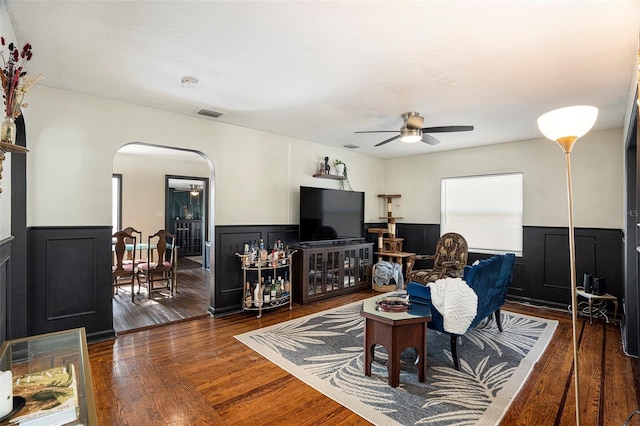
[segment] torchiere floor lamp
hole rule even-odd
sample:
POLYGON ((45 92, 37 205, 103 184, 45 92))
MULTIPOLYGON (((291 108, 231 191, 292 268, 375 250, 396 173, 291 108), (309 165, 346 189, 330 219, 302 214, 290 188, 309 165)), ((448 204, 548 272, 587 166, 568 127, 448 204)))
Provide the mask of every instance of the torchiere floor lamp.
POLYGON ((537 121, 539 129, 547 138, 557 142, 565 153, 566 165, 568 198, 569 240, 571 299, 573 335, 574 381, 575 393, 576 417, 576 425, 580 426, 579 368, 578 363, 577 318, 577 306, 575 252, 575 244, 573 218, 573 207, 570 154, 575 142, 589 131, 595 123, 598 113, 598 108, 582 105, 562 108, 548 112, 539 117, 537 121))

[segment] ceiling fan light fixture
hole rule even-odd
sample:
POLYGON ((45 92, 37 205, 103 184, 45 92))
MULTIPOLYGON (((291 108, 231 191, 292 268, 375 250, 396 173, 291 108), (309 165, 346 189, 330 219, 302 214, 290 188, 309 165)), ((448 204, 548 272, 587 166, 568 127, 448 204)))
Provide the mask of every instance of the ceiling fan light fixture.
POLYGON ((414 130, 412 129, 402 129, 401 132, 401 136, 400 140, 404 143, 414 143, 422 140, 422 131, 419 129, 414 130))
POLYGON ((190 195, 193 197, 195 197, 199 196, 201 191, 202 191, 202 187, 200 186, 195 185, 191 185, 190 195))

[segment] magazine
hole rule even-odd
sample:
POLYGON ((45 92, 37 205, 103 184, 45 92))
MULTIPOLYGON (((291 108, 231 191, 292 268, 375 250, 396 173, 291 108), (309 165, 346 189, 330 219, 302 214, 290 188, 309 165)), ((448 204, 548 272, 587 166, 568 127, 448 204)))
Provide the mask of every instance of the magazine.
POLYGON ((13 395, 25 398, 26 402, 24 407, 10 420, 10 424, 25 426, 60 426, 78 419, 78 399, 75 369, 73 363, 62 366, 14 377, 13 384, 13 395))

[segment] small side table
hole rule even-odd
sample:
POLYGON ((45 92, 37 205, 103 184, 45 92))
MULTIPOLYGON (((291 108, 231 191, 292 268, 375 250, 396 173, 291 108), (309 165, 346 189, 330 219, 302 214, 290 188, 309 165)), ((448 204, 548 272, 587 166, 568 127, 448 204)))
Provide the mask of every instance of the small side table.
MULTIPOLYGON (((616 296, 606 293, 602 295, 598 295, 593 293, 588 293, 581 289, 578 289, 575 294, 588 300, 582 303, 588 303, 587 309, 589 314, 590 324, 592 324, 593 318, 605 318, 609 324, 609 319, 606 313, 606 307, 607 301, 612 301, 614 305, 614 315, 613 319, 614 325, 617 320, 618 304, 618 300, 616 296)), ((580 308, 577 313, 580 314, 580 308)))
POLYGON ((399 387, 399 376, 401 367, 400 358, 402 351, 408 347, 415 347, 418 357, 418 382, 424 382, 426 373, 427 337, 427 324, 431 319, 430 305, 413 303, 408 312, 383 312, 377 310, 376 299, 364 300, 361 314, 365 319, 364 354, 364 374, 371 377, 371 365, 376 344, 381 344, 387 350, 388 356, 387 366, 389 385, 393 387, 399 387))

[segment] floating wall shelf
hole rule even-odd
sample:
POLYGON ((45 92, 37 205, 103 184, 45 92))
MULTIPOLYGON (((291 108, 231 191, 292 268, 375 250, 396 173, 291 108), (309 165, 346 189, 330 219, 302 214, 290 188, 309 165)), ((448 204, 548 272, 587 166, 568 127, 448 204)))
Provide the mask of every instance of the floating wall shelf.
POLYGON ((337 180, 346 180, 346 177, 341 175, 323 174, 314 174, 313 177, 316 178, 330 179, 337 180))

